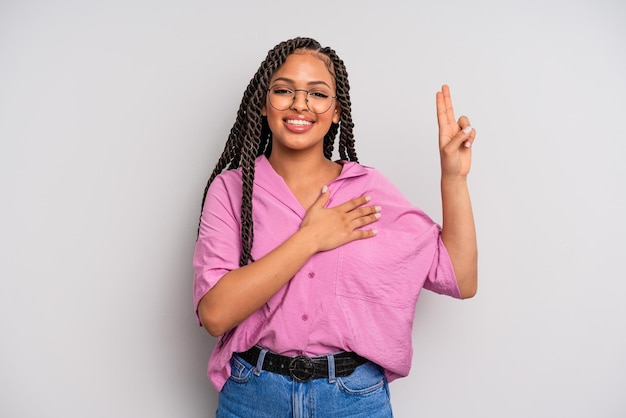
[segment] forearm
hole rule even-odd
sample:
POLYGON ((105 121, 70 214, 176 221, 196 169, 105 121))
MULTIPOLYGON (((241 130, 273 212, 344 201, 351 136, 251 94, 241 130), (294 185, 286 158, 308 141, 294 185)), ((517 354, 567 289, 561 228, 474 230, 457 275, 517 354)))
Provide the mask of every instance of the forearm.
POLYGON ((201 300, 198 308, 201 322, 210 334, 218 336, 232 329, 260 308, 292 278, 297 272, 317 251, 306 230, 299 230, 282 244, 265 256, 246 266, 231 271, 222 277, 217 283, 201 300))
POLYGON ((443 176, 441 180, 442 206, 443 211, 442 234, 442 239, 450 256, 461 293, 462 298, 468 298, 475 295, 477 288, 477 246, 474 220, 469 192, 465 176, 443 176))

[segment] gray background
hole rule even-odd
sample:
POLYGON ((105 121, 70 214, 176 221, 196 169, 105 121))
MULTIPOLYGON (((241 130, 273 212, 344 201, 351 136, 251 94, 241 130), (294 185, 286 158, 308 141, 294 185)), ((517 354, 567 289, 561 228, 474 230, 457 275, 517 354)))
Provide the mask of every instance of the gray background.
POLYGON ((440 221, 437 136, 434 95, 441 83, 450 83, 458 114, 467 113, 478 132, 470 183, 479 235, 480 286, 477 298, 461 302, 425 292, 418 304, 414 334, 415 352, 411 376, 390 385, 397 417, 626 417, 626 289, 624 269, 625 191, 626 3, 617 1, 410 1, 219 2, 185 0, 35 1, 0 1, 0 257, 0 415, 6 417, 204 417, 213 414, 217 396, 205 377, 206 362, 215 340, 195 325, 191 299, 191 261, 202 190, 230 129, 244 88, 268 50, 278 42, 299 35, 311 36, 338 51, 350 70, 357 141, 361 163, 379 168, 403 190, 409 199, 440 221))

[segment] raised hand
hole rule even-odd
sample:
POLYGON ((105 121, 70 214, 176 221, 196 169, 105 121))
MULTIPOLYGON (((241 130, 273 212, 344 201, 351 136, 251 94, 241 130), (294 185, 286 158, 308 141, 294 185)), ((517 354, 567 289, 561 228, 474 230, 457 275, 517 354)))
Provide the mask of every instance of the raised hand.
POLYGON ((466 179, 470 170, 471 160, 471 150, 475 137, 475 131, 470 125, 469 119, 465 116, 455 119, 449 87, 445 84, 436 95, 436 103, 439 128, 439 142, 442 174, 441 181, 442 205, 443 220, 442 225, 442 238, 452 262, 459 287, 461 297, 465 298, 474 296, 477 288, 477 249, 475 228, 470 198, 466 179))
POLYGON ((465 116, 461 116, 457 121, 455 118, 449 86, 443 85, 441 91, 437 92, 436 99, 437 116, 439 128, 439 143, 441 162, 442 177, 455 176, 467 176, 470 170, 471 164, 471 147, 475 138, 476 132, 470 125, 469 119, 465 116))
POLYGON ((371 200, 366 196, 355 198, 335 207, 327 208, 325 206, 329 198, 329 189, 325 186, 315 203, 311 206, 301 224, 300 231, 307 231, 316 244, 317 251, 327 251, 338 247, 354 240, 372 237, 377 233, 375 229, 359 229, 376 221, 380 218, 381 207, 377 206, 363 206, 371 200))

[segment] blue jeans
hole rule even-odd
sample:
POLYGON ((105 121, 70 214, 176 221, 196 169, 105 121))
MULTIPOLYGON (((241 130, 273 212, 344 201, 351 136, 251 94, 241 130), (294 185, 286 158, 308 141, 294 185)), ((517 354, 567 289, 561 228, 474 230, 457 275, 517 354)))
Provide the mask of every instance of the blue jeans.
POLYGON ((334 364, 329 365, 329 378, 320 378, 301 383, 287 376, 265 371, 261 368, 263 356, 260 356, 260 365, 251 365, 235 354, 231 360, 232 374, 220 393, 216 418, 337 418, 352 417, 385 418, 393 417, 389 395, 389 388, 382 369, 376 364, 368 362, 358 367, 349 377, 334 377, 334 364))

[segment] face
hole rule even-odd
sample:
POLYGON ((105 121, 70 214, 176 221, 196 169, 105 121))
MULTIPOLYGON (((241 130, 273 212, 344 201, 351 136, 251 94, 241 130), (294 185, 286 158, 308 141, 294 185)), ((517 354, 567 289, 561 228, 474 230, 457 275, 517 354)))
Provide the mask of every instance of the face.
MULTIPOLYGON (((284 110, 279 110, 270 102, 269 93, 261 112, 267 119, 273 138, 272 150, 291 150, 295 151, 317 149, 323 154, 323 139, 333 123, 338 123, 340 119, 340 109, 337 99, 332 100, 329 109, 322 113, 313 113, 307 106, 307 93, 301 90, 317 90, 329 92, 334 96, 336 92, 334 79, 326 64, 317 53, 310 51, 298 51, 288 56, 283 64, 273 75, 270 81, 270 88, 277 86, 285 87, 285 91, 295 91, 295 100, 284 110)), ((316 99, 311 97, 308 104, 315 110, 313 103, 316 99)))

